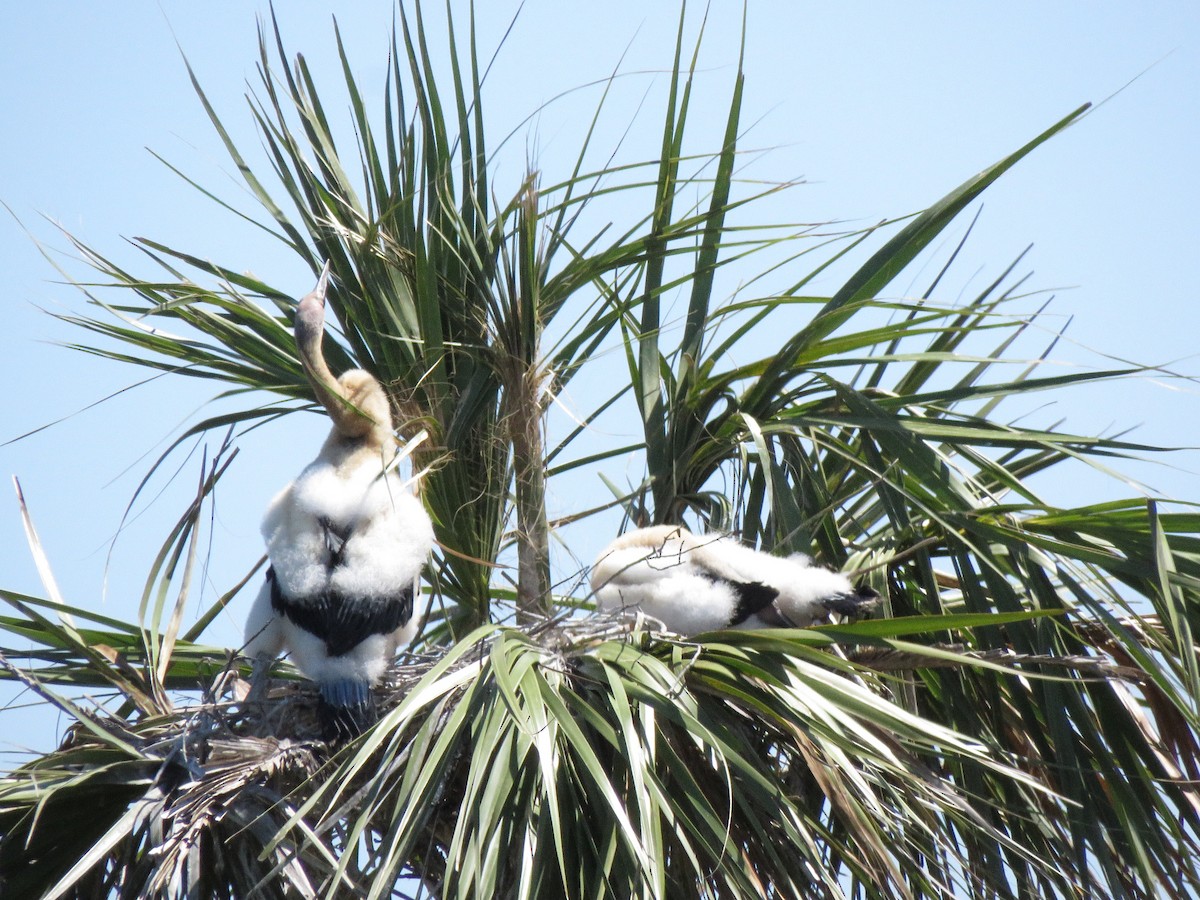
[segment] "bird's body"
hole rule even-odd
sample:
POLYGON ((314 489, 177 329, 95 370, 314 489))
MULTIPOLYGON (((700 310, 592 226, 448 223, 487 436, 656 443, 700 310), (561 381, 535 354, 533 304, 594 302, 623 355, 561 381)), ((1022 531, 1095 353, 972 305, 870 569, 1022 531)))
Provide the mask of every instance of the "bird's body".
POLYGON ((831 613, 847 616, 863 615, 875 602, 877 595, 867 587, 855 589, 845 575, 814 566, 807 557, 779 557, 747 548, 725 534, 697 536, 678 526, 651 526, 621 535, 600 554, 591 572, 591 583, 599 608, 604 611, 637 610, 659 621, 669 630, 684 635, 725 628, 804 627, 828 619, 831 613))
POLYGON ((246 655, 276 656, 287 650, 298 669, 321 687, 323 721, 328 738, 352 736, 369 721, 372 707, 369 690, 384 674, 398 647, 412 639, 424 613, 417 582, 434 540, 428 515, 391 466, 396 453, 387 398, 373 375, 354 369, 333 380, 320 353, 325 275, 315 291, 303 300, 297 313, 296 338, 304 368, 335 426, 317 458, 274 498, 261 525, 271 567, 246 623, 246 655))
POLYGON ((397 648, 412 639, 423 611, 416 608, 416 585, 433 539, 427 514, 394 473, 383 474, 381 464, 360 466, 343 477, 335 467, 318 458, 273 500, 261 526, 271 567, 256 608, 259 619, 268 619, 247 635, 256 641, 250 649, 274 655, 287 648, 299 670, 314 681, 346 680, 376 683, 397 648), (270 627, 259 636, 254 635, 264 624, 270 627))

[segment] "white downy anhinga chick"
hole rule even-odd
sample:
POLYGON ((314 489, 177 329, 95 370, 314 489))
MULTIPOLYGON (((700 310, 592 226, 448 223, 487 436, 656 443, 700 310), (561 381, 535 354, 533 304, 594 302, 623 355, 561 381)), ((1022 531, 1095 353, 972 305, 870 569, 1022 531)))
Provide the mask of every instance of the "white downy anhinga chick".
POLYGON ((634 530, 617 538, 599 555, 589 578, 601 611, 637 610, 661 622, 668 630, 685 636, 725 628, 804 627, 827 620, 832 612, 844 617, 860 617, 877 603, 878 595, 868 587, 855 588, 844 574, 814 566, 806 556, 779 557, 745 547, 729 536, 716 534, 698 536, 681 527, 665 525, 634 530))
POLYGON ((315 288, 297 306, 294 331, 299 358, 318 399, 334 425, 317 458, 272 500, 261 526, 271 566, 246 623, 246 654, 274 657, 287 650, 301 672, 320 686, 322 725, 329 740, 355 736, 374 716, 371 689, 386 671, 398 647, 412 640, 423 616, 418 580, 432 548, 433 532, 428 515, 392 467, 397 451, 388 399, 379 382, 365 370, 350 370, 335 378, 325 362, 322 350, 325 296, 330 274, 327 263, 315 288))

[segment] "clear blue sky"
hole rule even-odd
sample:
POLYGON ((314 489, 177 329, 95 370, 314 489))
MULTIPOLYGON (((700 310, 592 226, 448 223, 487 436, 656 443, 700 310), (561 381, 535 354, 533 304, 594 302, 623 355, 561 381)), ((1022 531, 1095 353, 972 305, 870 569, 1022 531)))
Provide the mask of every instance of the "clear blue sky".
MULTIPOLYGON (((1199 373, 1200 306, 1190 272, 1200 234, 1200 6, 1193 2, 944 4, 751 2, 747 46, 747 145, 774 148, 754 166, 757 177, 809 181, 789 195, 795 220, 866 223, 920 209, 1083 103, 1116 97, 1018 166, 985 195, 983 214, 956 273, 964 289, 995 276, 1030 243, 1031 286, 1055 291, 1054 315, 1075 318, 1058 358, 1101 366, 1109 363, 1084 348, 1199 373)), ((85 335, 39 311, 79 312, 83 297, 61 283, 34 240, 57 254, 70 246, 53 222, 121 262, 139 265, 124 237, 149 236, 302 293, 310 287, 307 271, 261 233, 240 225, 155 160, 148 147, 221 195, 251 209, 187 79, 180 47, 242 147, 259 148, 243 95, 257 60, 255 16, 267 12, 265 2, 134 0, 108 5, 46 0, 5 11, 6 52, 0 56, 0 198, 20 220, 0 213, 0 260, 7 280, 3 324, 1 443, 87 406, 142 379, 147 373, 53 346, 85 335)), ((0 446, 0 473, 19 476, 67 601, 132 617, 146 570, 197 471, 198 460, 184 462, 184 476, 131 525, 107 557, 125 506, 151 461, 215 390, 176 378, 131 391, 29 438, 0 446)), ((485 94, 496 135, 507 131, 561 91, 606 77, 625 55, 623 80, 609 122, 622 129, 657 71, 670 65, 677 9, 664 0, 594 4, 529 0, 490 77, 485 94)), ((218 503, 203 605, 227 588, 262 553, 257 522, 268 499, 314 452, 326 424, 306 415, 249 439, 218 503)), ((329 3, 291 0, 278 4, 287 46, 304 53, 330 91, 338 82, 330 14, 337 16, 362 84, 381 85, 394 8, 384 0, 329 3)), ((1135 439, 1166 444, 1200 445, 1195 385, 1144 383, 1048 398, 1074 432, 1140 425, 1135 439)), ((593 88, 547 107, 513 142, 500 172, 515 187, 527 153, 554 181, 598 95, 593 88)), ((0 586, 43 596, 7 479, 0 489, 0 586)), ((703 59, 719 118, 736 57, 740 4, 716 2, 703 59)), ((1162 495, 1200 500, 1197 452, 1171 456, 1174 466, 1135 469, 1162 495)), ((480 44, 487 52, 499 42, 515 3, 488 0, 480 17, 480 44)), ((248 596, 209 635, 213 642, 237 642, 248 596)), ((652 101, 634 122, 652 154, 658 137, 658 108, 652 101)), ((1115 489, 1081 474, 1075 496, 1067 485, 1062 502, 1082 502, 1115 489)), ((27 738, 42 747, 50 735, 27 738)))

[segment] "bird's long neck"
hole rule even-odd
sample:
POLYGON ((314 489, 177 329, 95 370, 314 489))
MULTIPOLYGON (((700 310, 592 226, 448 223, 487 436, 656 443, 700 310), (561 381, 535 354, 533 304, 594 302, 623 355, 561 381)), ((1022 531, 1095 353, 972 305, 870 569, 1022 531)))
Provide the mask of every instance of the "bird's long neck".
POLYGON ((354 408, 344 390, 325 362, 321 348, 322 332, 312 333, 298 325, 296 337, 300 360, 317 399, 325 409, 332 421, 336 430, 350 437, 365 432, 364 416, 354 408))
POLYGON ((391 432, 391 420, 386 396, 376 380, 365 372, 344 374, 339 380, 325 362, 322 346, 324 331, 324 295, 313 293, 303 299, 298 306, 295 321, 295 340, 300 361, 317 398, 330 417, 336 432, 350 439, 385 441, 391 432))
POLYGON ((316 396, 332 421, 333 429, 319 456, 340 471, 352 472, 360 466, 390 462, 396 451, 388 396, 377 379, 368 372, 354 369, 335 377, 325 361, 322 345, 324 335, 325 301, 330 269, 327 263, 315 288, 298 303, 294 323, 294 335, 299 359, 316 396))

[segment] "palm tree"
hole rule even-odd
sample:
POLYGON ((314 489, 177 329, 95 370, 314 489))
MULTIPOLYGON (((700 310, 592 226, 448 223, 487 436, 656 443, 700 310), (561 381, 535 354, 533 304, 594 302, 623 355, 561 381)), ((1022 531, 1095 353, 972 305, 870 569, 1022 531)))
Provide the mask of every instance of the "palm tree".
POLYGON ((314 691, 280 663, 269 704, 241 703, 245 661, 201 640, 210 621, 256 573, 249 573, 185 632, 180 625, 204 511, 234 456, 238 433, 314 403, 290 337, 294 294, 197 255, 141 239, 155 272, 137 275, 77 242, 101 286, 82 286, 97 310, 67 318, 102 339, 84 349, 125 362, 216 381, 249 406, 197 423, 182 437, 223 432, 188 507, 153 562, 137 624, 6 590, 0 666, 74 721, 66 742, 0 778, 0 881, 6 896, 393 896, 1148 897, 1196 892, 1198 827, 1200 516, 1142 498, 1062 510, 1038 497, 1031 476, 1155 449, 1004 420, 999 407, 1016 397, 1137 374, 1137 367, 1054 376, 1018 357, 1037 315, 1014 267, 966 303, 937 299, 946 265, 918 297, 897 295, 894 281, 997 177, 1086 113, 1080 108, 921 212, 877 228, 847 232, 754 222, 755 202, 788 188, 739 181, 743 68, 734 75, 721 148, 698 154, 688 140, 696 61, 682 12, 656 160, 591 165, 600 135, 590 131, 571 171, 493 181, 475 31, 448 18, 449 74, 438 77, 421 5, 400 6, 383 110, 368 111, 338 38, 355 135, 336 135, 304 57, 290 55, 275 22, 260 33, 262 83, 250 100, 273 177, 256 175, 194 77, 198 95, 261 210, 256 222, 316 273, 328 260, 334 276, 329 302, 341 335, 324 346, 332 368, 365 367, 386 386, 441 545, 430 571, 432 612, 420 640, 380 690, 382 719, 357 741, 331 748, 314 739, 314 691), (565 570, 572 534, 611 535, 620 524, 673 523, 735 532, 748 544, 860 573, 885 597, 885 615, 868 621, 800 630, 717 632, 683 640, 640 622, 590 617, 583 573, 565 570), (584 472, 605 480, 613 496, 581 503, 568 522, 548 519, 546 487, 584 472), (634 445, 598 445, 595 426, 618 414, 641 424, 634 445), (567 426, 552 416, 552 402, 573 384, 591 407, 567 426), (815 294, 816 275, 850 272, 832 296, 815 294), (618 484, 630 456, 644 462, 644 479, 618 484), (82 688, 112 691, 96 709, 77 700, 82 688))

